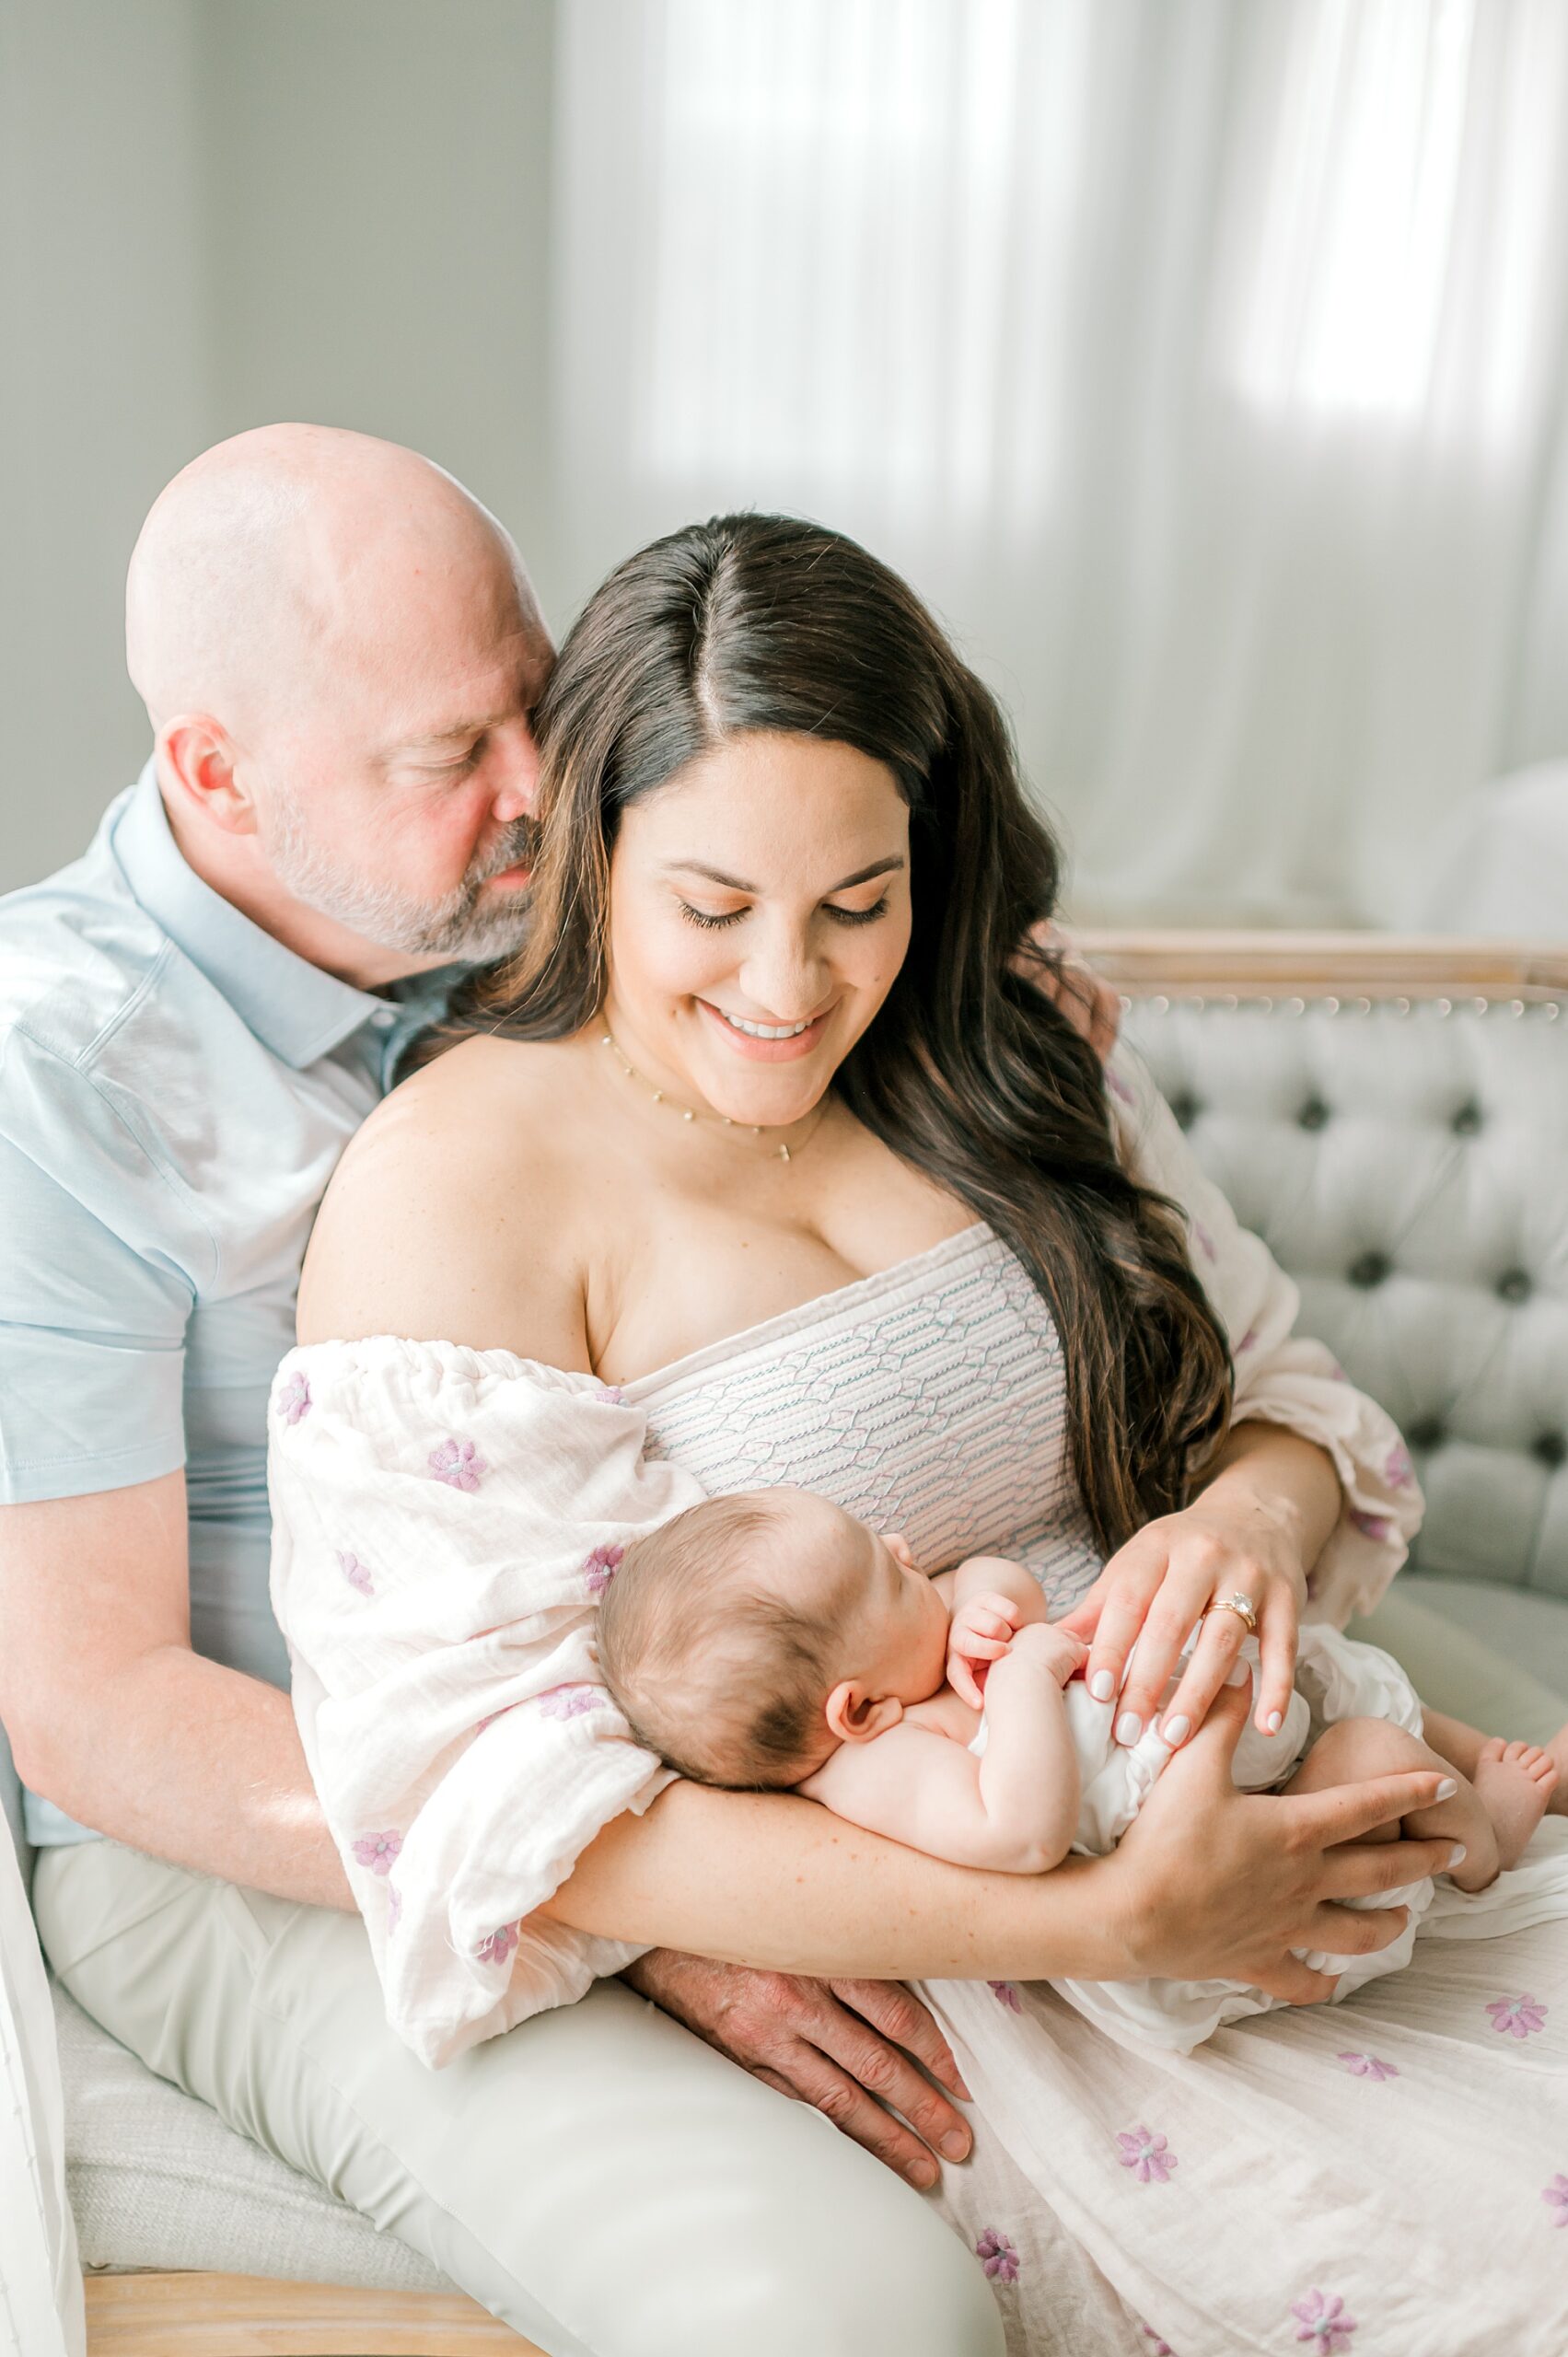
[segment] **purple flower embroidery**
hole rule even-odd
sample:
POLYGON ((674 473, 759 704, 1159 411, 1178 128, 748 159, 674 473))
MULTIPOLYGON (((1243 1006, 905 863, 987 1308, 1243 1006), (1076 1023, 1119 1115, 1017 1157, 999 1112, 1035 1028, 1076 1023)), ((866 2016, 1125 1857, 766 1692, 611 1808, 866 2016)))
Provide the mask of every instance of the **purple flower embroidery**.
POLYGON ((1540 2199, 1555 2210, 1556 2213, 1551 2222, 1555 2227, 1568 2227, 1568 2176, 1559 2173, 1549 2186, 1542 2189, 1540 2199))
POLYGON ((1365 1537, 1377 1542, 1385 1542, 1391 1537, 1393 1527, 1388 1518, 1354 1509, 1349 1516, 1354 1527, 1365 1537))
POLYGON ((542 1714, 566 1722, 600 1707, 603 1698, 595 1687, 581 1683, 561 1685, 547 1690, 539 1698, 542 1714))
POLYGON ((1397 2066, 1366 2053, 1342 2051, 1337 2057, 1351 2074, 1365 2079, 1380 2082, 1400 2075, 1397 2066))
POLYGON ((436 1479, 456 1489, 470 1492, 476 1491, 490 1468, 471 1441, 449 1438, 430 1453, 427 1460, 430 1470, 436 1479))
POLYGON ((623 1404, 625 1394, 620 1386, 604 1385, 599 1397, 610 1404, 623 1404))
POLYGON ((1356 2321, 1344 2315, 1342 2297, 1328 2298, 1315 2287, 1303 2301, 1292 2304, 1290 2312, 1301 2324, 1295 2340, 1299 2343, 1310 2343, 1325 2357, 1330 2357, 1348 2347, 1352 2337, 1358 2328, 1356 2321))
POLYGON ((624 1550, 620 1545, 608 1544, 596 1547, 588 1555, 583 1566, 583 1575, 590 1596, 597 1599, 602 1597, 610 1586, 623 1557, 624 1550))
POLYGON ((337 1550, 337 1561, 345 1582, 366 1598, 375 1595, 371 1573, 352 1551, 337 1550))
POLYGON ((477 1954, 479 1960, 488 1964, 505 1964, 517 1945, 518 1933, 517 1924, 509 1923, 497 1929, 481 1943, 477 1954))
POLYGON ((1017 2279, 1020 2262, 1015 2245, 1007 2236, 993 2227, 988 2227, 981 2234, 975 2247, 987 2278, 1010 2284, 1017 2279))
POLYGON ((377 1875, 386 1876, 400 1854, 402 1845, 402 1836, 393 1830, 361 1838, 354 1842, 353 1853, 356 1861, 377 1875))
POLYGON ((304 1375, 296 1371, 280 1389, 275 1402, 278 1413, 291 1426, 296 1424, 310 1411, 312 1400, 308 1382, 304 1375))
POLYGON ((1391 1488, 1403 1490, 1413 1484, 1413 1466, 1408 1451, 1402 1443, 1396 1443, 1389 1452, 1385 1468, 1385 1478, 1391 1488))
POLYGON ((1121 2165, 1133 2172, 1139 2183, 1166 2183, 1172 2170, 1179 2165, 1176 2156, 1168 2153, 1166 2136, 1154 2134, 1141 2123, 1132 2131, 1118 2133, 1117 2140, 1121 2165))
POLYGON ((388 1905, 387 1919, 387 1928, 389 1934, 396 1930, 401 1920, 401 1892, 389 1880, 387 1887, 388 1905))
POLYGON ((986 1983, 1002 2006, 1016 2014, 1021 2013, 1021 2003, 1016 1987, 1012 1981, 993 1980, 986 1983))
POLYGON ((1515 1998, 1500 1998, 1488 2003, 1485 2009, 1496 2032, 1520 2041, 1543 2029, 1547 2005, 1527 1993, 1515 1998))

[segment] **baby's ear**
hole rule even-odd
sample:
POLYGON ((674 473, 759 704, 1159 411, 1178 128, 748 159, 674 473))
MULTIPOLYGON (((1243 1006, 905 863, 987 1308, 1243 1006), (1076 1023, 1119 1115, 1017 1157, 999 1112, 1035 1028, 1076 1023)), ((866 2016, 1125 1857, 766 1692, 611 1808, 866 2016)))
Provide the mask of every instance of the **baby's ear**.
POLYGON ((880 1534, 884 1543, 898 1562, 907 1569, 912 1571, 917 1569, 912 1551, 902 1534, 896 1532, 884 1532, 880 1534))
POLYGON ((857 1743, 867 1741, 899 1723, 903 1713, 903 1705, 897 1696, 874 1698, 859 1681, 842 1680, 830 1693, 825 1707, 825 1718, 831 1732, 840 1742, 857 1743))

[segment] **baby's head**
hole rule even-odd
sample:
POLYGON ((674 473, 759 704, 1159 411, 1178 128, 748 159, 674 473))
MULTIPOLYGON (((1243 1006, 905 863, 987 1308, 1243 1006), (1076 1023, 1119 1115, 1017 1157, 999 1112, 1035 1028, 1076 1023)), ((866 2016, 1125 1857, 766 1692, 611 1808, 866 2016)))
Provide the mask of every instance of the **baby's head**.
POLYGON ((606 1682, 638 1737, 684 1775, 700 1782, 738 1788, 787 1787, 811 1774, 842 1741, 865 1740, 897 1722, 904 1705, 935 1693, 945 1676, 948 1613, 930 1581, 917 1571, 900 1537, 878 1534, 835 1504, 799 1490, 782 1488, 713 1499, 692 1507, 628 1548, 599 1606, 598 1654, 606 1682))

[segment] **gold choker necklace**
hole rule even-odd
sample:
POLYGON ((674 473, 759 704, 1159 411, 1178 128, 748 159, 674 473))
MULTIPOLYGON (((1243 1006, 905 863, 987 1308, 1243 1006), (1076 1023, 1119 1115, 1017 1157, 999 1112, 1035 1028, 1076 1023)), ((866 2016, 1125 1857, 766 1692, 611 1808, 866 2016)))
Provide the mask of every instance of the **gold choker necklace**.
MULTIPOLYGON (((601 1045, 610 1051, 624 1074, 647 1091, 654 1101, 666 1104, 687 1123, 702 1119, 711 1124, 749 1132, 754 1136, 761 1137, 765 1132, 762 1125, 738 1123, 727 1117, 710 1112, 699 1115, 694 1109, 681 1106, 651 1082, 627 1058, 608 1028, 601 1036, 601 1045)), ((828 1109, 825 1096, 817 1109, 817 1118, 804 1138, 796 1140, 796 1154, 816 1133, 828 1109)), ((791 1146, 782 1141, 775 1149, 776 1158, 787 1163, 794 1159, 791 1146)))

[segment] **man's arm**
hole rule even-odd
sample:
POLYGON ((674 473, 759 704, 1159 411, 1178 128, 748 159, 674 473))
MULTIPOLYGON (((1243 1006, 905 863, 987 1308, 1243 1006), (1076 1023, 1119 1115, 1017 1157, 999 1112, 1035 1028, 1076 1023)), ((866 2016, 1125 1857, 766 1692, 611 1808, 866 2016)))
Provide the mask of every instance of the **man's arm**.
POLYGON ((132 1487, 81 1497, 0 1507, 0 1711, 24 1782, 81 1823, 168 1862, 298 1901, 351 1909, 349 1890, 309 1778, 288 1697, 269 1685, 197 1656, 190 1648, 185 1480, 180 1472, 132 1487))

